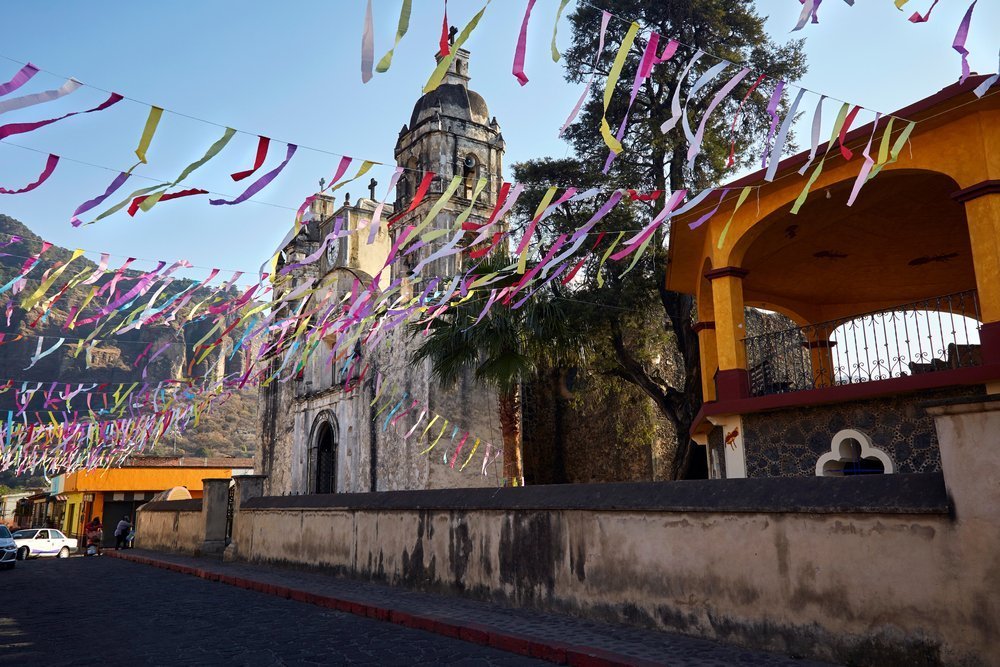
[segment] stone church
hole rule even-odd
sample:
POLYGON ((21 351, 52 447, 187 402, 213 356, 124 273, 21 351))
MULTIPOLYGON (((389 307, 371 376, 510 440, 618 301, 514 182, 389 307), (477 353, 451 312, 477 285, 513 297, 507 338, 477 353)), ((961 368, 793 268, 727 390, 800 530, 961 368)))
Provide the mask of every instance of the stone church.
MULTIPOLYGON (((363 359, 349 368, 330 362, 329 353, 315 352, 299 376, 284 383, 274 382, 260 391, 261 440, 254 467, 267 477, 265 493, 272 495, 354 492, 500 485, 503 466, 496 392, 475 382, 470 374, 454 386, 442 387, 430 373, 430 362, 412 363, 409 357, 419 342, 400 325, 377 348, 358 350, 363 359), (377 375, 381 374, 384 394, 401 402, 400 412, 417 401, 417 407, 391 427, 372 403, 377 375), (473 462, 462 472, 447 459, 451 445, 467 431, 483 442, 473 462), (434 434, 449 420, 438 445, 426 455, 427 439, 417 441, 429 418, 439 415, 434 434), (414 425, 422 409, 429 415, 408 439, 403 438, 414 425), (368 370, 360 385, 352 388, 350 382, 367 363, 368 370), (482 472, 488 442, 492 463, 482 472)), ((374 244, 367 244, 368 232, 343 237, 326 249, 320 261, 293 270, 294 283, 328 284, 341 294, 350 289, 356 279, 368 284, 383 266, 397 231, 421 222, 455 176, 462 176, 461 184, 445 208, 436 217, 430 228, 451 229, 460 213, 471 209, 468 222, 484 223, 495 206, 502 179, 503 137, 483 98, 469 88, 469 52, 459 49, 441 86, 417 99, 408 122, 401 128, 394 150, 397 165, 407 168, 397 182, 394 204, 386 205, 374 244), (425 198, 414 210, 387 226, 394 211, 407 211, 426 171, 436 173, 425 198)), ((339 218, 347 230, 368 224, 377 205, 374 178, 367 197, 351 201, 349 193, 339 205, 332 197, 320 196, 312 204, 313 220, 285 249, 284 262, 291 265, 316 252, 339 218)), ((378 278, 383 288, 399 276, 408 291, 422 290, 433 276, 452 277, 462 269, 462 254, 438 259, 422 268, 419 277, 408 276, 415 265, 447 242, 449 233, 398 261, 378 278)))

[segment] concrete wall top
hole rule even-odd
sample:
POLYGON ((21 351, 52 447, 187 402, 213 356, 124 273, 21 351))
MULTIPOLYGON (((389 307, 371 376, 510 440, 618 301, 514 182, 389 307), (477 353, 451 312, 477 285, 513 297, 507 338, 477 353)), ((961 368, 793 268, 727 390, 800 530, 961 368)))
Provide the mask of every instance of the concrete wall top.
POLYGON ((286 496, 265 496, 248 500, 240 509, 323 509, 338 508, 388 510, 452 509, 457 510, 567 510, 786 513, 863 513, 950 514, 950 504, 941 473, 861 476, 842 478, 773 478, 681 481, 672 482, 559 485, 546 485, 517 488, 477 488, 286 496))
POLYGON ((201 512, 203 503, 202 499, 191 499, 187 500, 161 501, 154 501, 147 503, 140 508, 141 511, 148 512, 154 511, 171 512, 184 511, 197 512, 201 512))

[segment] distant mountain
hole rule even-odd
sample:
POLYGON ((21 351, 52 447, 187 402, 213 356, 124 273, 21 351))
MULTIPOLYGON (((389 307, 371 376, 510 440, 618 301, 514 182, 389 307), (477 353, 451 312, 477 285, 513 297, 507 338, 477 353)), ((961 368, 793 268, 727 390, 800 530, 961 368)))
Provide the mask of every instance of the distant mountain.
MULTIPOLYGON (((103 339, 99 331, 97 345, 77 353, 77 343, 94 332, 94 324, 80 325, 71 330, 64 328, 72 307, 82 303, 92 286, 80 286, 67 292, 46 313, 37 308, 28 313, 16 305, 39 286, 45 272, 70 259, 72 251, 55 245, 43 255, 26 279, 26 286, 13 298, 10 290, 0 296, 0 333, 5 335, 0 347, 0 386, 12 378, 18 387, 22 382, 105 383, 157 383, 163 380, 187 377, 215 379, 229 373, 244 372, 250 350, 242 350, 230 359, 233 344, 244 332, 235 328, 224 340, 224 344, 196 365, 193 345, 205 335, 212 325, 209 319, 187 323, 154 324, 103 339), (44 350, 65 336, 65 345, 28 368, 42 335, 44 350), (141 377, 145 359, 168 342, 170 346, 146 368, 146 378, 141 377), (18 333, 25 337, 14 341, 18 333)), ((252 455, 256 440, 256 390, 250 390, 218 406, 185 435, 161 444, 161 452, 203 456, 252 455)), ((0 213, 0 286, 17 277, 28 258, 40 252, 43 241, 20 221, 0 213), (21 240, 5 246, 13 235, 21 240)), ((47 294, 55 294, 74 274, 98 264, 81 256, 60 276, 47 294)), ((194 284, 189 279, 175 279, 160 297, 160 302, 194 284)), ((13 390, 0 394, 0 417, 15 408, 13 390)), ((45 398, 38 394, 28 407, 28 413, 43 408, 45 398)), ((190 304, 210 296, 209 288, 196 290, 190 304)), ((121 265, 122 258, 113 258, 108 267, 112 271, 121 265)), ((138 276, 142 271, 126 270, 122 280, 138 276)), ((0 474, 0 484, 13 485, 6 475, 0 474)), ((110 279, 110 272, 95 284, 100 286, 110 279)), ((64 406, 50 406, 57 414, 64 406)))

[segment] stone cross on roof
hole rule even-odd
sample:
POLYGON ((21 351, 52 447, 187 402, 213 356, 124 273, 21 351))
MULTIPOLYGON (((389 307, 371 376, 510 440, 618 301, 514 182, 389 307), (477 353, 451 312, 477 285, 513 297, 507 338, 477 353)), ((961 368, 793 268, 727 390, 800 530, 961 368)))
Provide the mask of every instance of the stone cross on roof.
POLYGON ((378 184, 375 178, 371 178, 370 183, 369 181, 368 187, 370 195, 370 198, 373 202, 375 199, 375 190, 378 184))

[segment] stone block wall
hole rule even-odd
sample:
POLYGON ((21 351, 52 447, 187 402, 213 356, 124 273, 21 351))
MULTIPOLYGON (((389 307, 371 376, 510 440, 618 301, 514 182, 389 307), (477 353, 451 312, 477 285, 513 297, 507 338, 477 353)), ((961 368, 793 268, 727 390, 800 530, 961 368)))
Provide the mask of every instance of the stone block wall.
POLYGON ((855 429, 869 436, 874 446, 888 454, 899 473, 936 472, 942 470, 937 435, 932 417, 921 407, 929 401, 986 395, 984 387, 979 385, 866 400, 778 410, 744 415, 742 421, 747 477, 814 476, 817 460, 831 449, 833 435, 844 429, 855 429))

